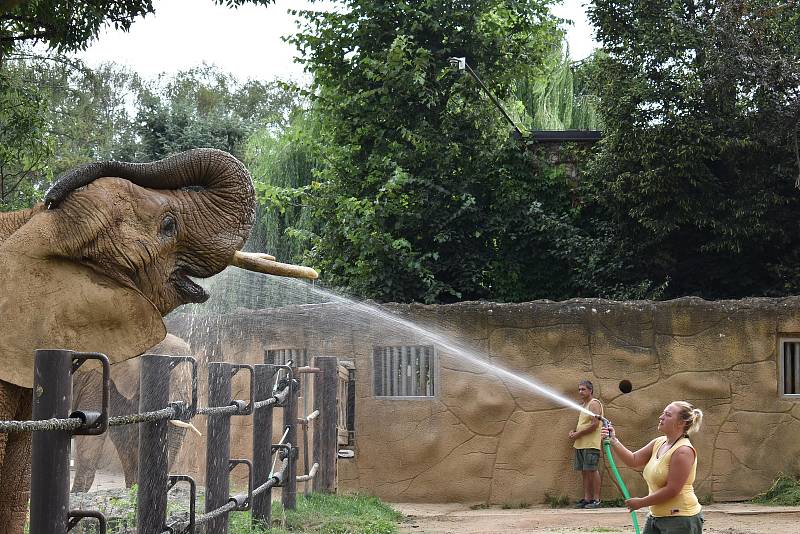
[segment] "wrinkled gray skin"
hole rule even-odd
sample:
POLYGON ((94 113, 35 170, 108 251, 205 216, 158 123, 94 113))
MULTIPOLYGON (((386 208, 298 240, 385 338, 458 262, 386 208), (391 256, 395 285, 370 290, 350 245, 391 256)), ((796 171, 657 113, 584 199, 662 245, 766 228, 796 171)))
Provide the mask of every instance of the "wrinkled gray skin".
MULTIPOLYGON (((0 324, 16 326, 0 337, 0 419, 28 419, 31 413, 32 360, 36 348, 53 347, 102 352, 119 361, 136 356, 163 339, 166 332, 161 317, 182 304, 202 302, 209 296, 188 277, 209 277, 223 270, 245 242, 254 220, 255 200, 250 175, 240 162, 225 152, 211 149, 194 149, 157 162, 145 164, 110 162, 84 165, 60 177, 44 199, 50 210, 41 205, 16 212, 0 213, 0 324)), ((22 534, 26 514, 30 479, 30 434, 0 434, 0 534, 22 534)))
MULTIPOLYGON (((101 462, 106 441, 110 439, 116 451, 123 470, 125 485, 129 488, 138 482, 138 452, 139 424, 110 427, 107 433, 99 436, 75 436, 74 441, 74 476, 71 493, 87 493, 92 487, 97 469, 101 462)), ((135 414, 139 412, 139 381, 140 357, 111 366, 109 410, 111 416, 135 414)), ((99 410, 102 406, 102 374, 97 370, 78 370, 73 376, 73 410, 99 410)), ((191 372, 188 364, 180 364, 170 372, 170 399, 191 402, 191 372)), ((190 347, 183 339, 168 333, 166 339, 145 353, 175 356, 193 356, 190 347)), ((170 424, 167 432, 168 470, 172 467, 182 444, 187 429, 170 424)))

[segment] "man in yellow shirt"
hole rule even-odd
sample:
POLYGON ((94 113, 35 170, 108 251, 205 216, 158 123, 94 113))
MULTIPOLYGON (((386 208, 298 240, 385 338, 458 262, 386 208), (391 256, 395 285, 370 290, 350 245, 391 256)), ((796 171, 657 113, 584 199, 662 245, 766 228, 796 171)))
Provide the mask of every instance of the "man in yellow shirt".
MULTIPOLYGON (((600 492, 601 480, 598 468, 600 456, 601 438, 601 428, 599 419, 586 412, 581 412, 578 419, 576 429, 569 432, 569 438, 574 441, 575 455, 574 467, 576 471, 581 471, 584 493, 583 498, 577 502, 576 507, 592 509, 600 506, 600 492)), ((578 393, 582 406, 591 413, 603 417, 603 407, 599 400, 593 398, 593 384, 588 380, 581 380, 578 386, 578 393)))

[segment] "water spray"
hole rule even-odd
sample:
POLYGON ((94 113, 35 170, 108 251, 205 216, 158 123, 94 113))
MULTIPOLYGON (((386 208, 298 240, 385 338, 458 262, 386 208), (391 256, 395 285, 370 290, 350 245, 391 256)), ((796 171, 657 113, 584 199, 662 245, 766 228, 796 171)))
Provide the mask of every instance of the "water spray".
MULTIPOLYGON (((613 474, 625 500, 631 499, 630 494, 617 468, 611 452, 611 437, 609 433, 603 441, 604 450, 613 474)), ((635 511, 631 510, 631 516, 636 534, 640 534, 640 530, 637 516, 635 511)), ((607 429, 611 426, 609 420, 601 416, 597 415, 596 417, 600 420, 603 427, 607 429)))

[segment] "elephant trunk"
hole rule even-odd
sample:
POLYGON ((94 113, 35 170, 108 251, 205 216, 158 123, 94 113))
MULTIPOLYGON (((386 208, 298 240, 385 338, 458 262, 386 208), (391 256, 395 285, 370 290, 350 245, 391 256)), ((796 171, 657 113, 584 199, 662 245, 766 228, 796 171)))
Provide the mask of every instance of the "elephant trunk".
POLYGON ((55 208, 72 191, 101 177, 120 177, 145 188, 172 190, 185 223, 191 230, 186 233, 181 252, 184 256, 187 274, 198 277, 210 277, 226 268, 234 252, 242 247, 248 236, 255 219, 255 196, 250 174, 241 162, 233 156, 221 150, 204 148, 189 150, 152 163, 102 162, 87 164, 61 175, 46 194, 45 203, 49 209, 55 208))

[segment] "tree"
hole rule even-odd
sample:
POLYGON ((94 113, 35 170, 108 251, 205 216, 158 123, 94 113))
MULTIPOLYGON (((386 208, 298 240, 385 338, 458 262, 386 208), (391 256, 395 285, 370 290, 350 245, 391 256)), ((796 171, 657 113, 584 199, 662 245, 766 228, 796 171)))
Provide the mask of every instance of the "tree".
POLYGON ((173 77, 163 77, 155 81, 143 83, 139 88, 137 99, 137 132, 141 139, 141 160, 159 159, 180 151, 201 146, 223 149, 243 159, 244 145, 248 138, 260 128, 278 128, 286 123, 290 111, 295 105, 295 96, 278 81, 264 82, 250 80, 241 84, 230 75, 210 66, 204 66, 179 73, 173 77))
POLYGON ((599 155, 591 164, 583 193, 591 214, 612 224, 618 242, 629 245, 625 260, 631 280, 667 285, 665 296, 694 294, 712 298, 786 294, 800 290, 798 263, 800 228, 796 214, 800 205, 795 183, 798 173, 797 135, 800 112, 800 11, 795 1, 759 0, 709 0, 636 2, 631 0, 595 0, 589 14, 607 54, 598 61, 595 87, 602 100, 604 135, 599 155))
MULTIPOLYGON (((0 60, 14 48, 27 43, 40 42, 57 52, 67 52, 85 49, 92 40, 96 38, 100 29, 105 25, 111 25, 118 30, 128 31, 132 23, 138 18, 154 13, 153 0, 78 0, 67 2, 60 0, 13 0, 0 5, 0 60)), ((271 0, 214 0, 216 4, 234 7, 248 3, 263 5, 271 4, 271 0)))
POLYGON ((529 130, 565 130, 569 129, 592 130, 600 130, 598 107, 599 99, 590 90, 586 73, 587 60, 580 62, 573 62, 569 54, 569 48, 560 46, 553 48, 541 65, 531 65, 514 80, 515 109, 520 123, 529 130))
POLYGON ((26 83, 25 75, 31 73, 25 63, 2 63, 0 67, 0 211, 14 210, 29 206, 41 196, 41 185, 48 175, 47 164, 52 154, 52 144, 47 134, 48 109, 47 94, 40 87, 26 83))
POLYGON ((302 205, 301 197, 315 189, 315 174, 322 166, 314 150, 313 140, 318 136, 319 121, 311 110, 304 110, 299 107, 293 112, 288 127, 279 129, 261 129, 251 136, 246 145, 244 162, 252 173, 259 201, 256 224, 248 245, 258 250, 265 250, 282 261, 293 263, 302 261, 303 254, 309 248, 312 234, 319 225, 312 220, 310 208, 302 205))
POLYGON ((321 120, 317 150, 323 165, 317 172, 319 185, 306 197, 315 220, 321 223, 308 259, 319 268, 328 284, 347 287, 359 295, 384 300, 437 302, 481 298, 491 294, 490 262, 494 236, 489 225, 493 183, 510 139, 507 126, 473 80, 450 67, 447 58, 463 55, 502 99, 509 96, 514 73, 540 61, 548 49, 560 39, 556 20, 549 15, 546 1, 532 0, 511 3, 495 0, 472 2, 428 1, 424 2, 347 0, 339 11, 301 13, 308 22, 303 32, 293 38, 315 80, 310 96, 321 120))

